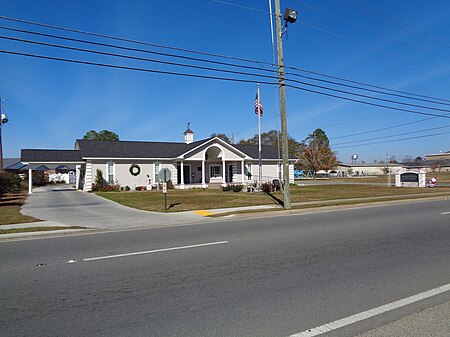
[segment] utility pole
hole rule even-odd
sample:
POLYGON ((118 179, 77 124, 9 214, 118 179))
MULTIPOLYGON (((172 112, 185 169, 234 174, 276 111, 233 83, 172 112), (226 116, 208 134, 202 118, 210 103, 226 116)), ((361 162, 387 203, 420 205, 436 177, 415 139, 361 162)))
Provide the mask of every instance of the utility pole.
POLYGON ((8 121, 7 117, 5 113, 3 113, 3 101, 5 101, 8 99, 4 98, 0 98, 0 171, 4 170, 3 169, 3 161, 2 142, 2 130, 3 124, 7 123, 8 121))
POLYGON ((276 31, 278 63, 278 76, 280 95, 281 130, 282 156, 283 178, 284 184, 283 193, 284 209, 291 209, 290 194, 289 166, 288 145, 287 123, 286 110, 286 99, 285 94, 284 71, 284 64, 282 42, 282 32, 281 19, 280 2, 279 0, 275 0, 276 31))

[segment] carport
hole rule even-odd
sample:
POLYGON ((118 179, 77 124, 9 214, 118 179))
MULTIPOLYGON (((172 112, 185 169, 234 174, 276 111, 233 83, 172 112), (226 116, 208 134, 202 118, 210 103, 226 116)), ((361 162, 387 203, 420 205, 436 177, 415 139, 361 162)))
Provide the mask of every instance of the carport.
POLYGON ((64 167, 76 170, 76 185, 78 189, 81 183, 82 184, 83 175, 82 174, 82 168, 85 164, 82 158, 80 150, 58 150, 36 149, 22 149, 21 154, 21 162, 26 165, 28 165, 29 182, 28 187, 28 193, 32 194, 32 172, 38 170, 38 171, 58 169, 59 168, 64 167))

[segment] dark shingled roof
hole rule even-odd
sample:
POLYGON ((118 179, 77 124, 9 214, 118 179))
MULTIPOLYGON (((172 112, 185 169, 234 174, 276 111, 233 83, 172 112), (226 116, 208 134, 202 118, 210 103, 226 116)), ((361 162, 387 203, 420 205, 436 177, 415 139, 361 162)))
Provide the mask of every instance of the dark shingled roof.
POLYGON ((166 142, 153 142, 131 141, 102 141, 84 140, 80 139, 76 141, 76 148, 81 150, 84 158, 175 158, 184 153, 196 147, 209 140, 209 139, 199 141, 188 144, 184 143, 166 142))
MULTIPOLYGON (((233 146, 250 157, 255 158, 255 159, 259 158, 259 150, 258 145, 236 144, 235 145, 231 145, 233 146)), ((278 152, 276 147, 271 145, 262 145, 261 148, 261 157, 264 159, 278 159, 278 152)))
MULTIPOLYGON (((177 142, 153 142, 131 141, 98 141, 78 139, 76 142, 76 148, 82 152, 83 158, 175 158, 187 152, 208 141, 213 138, 201 140, 189 144, 177 142)), ((258 159, 258 145, 243 145, 237 144, 232 146, 252 158, 258 159)), ((262 145, 262 158, 267 159, 277 159, 278 155, 276 147, 268 145, 262 145)))
POLYGON ((3 158, 3 169, 8 170, 14 170, 19 169, 24 166, 20 161, 20 158, 3 158))
POLYGON ((75 150, 58 150, 36 149, 21 149, 21 161, 24 162, 78 162, 82 161, 81 151, 75 150))

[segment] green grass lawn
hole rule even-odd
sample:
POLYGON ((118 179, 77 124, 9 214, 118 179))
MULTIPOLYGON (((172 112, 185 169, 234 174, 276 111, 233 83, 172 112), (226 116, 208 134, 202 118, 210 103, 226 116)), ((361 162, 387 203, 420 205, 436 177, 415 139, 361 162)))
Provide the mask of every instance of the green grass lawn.
MULTIPOLYGON (((279 204, 277 200, 282 200, 282 196, 281 192, 277 192, 270 195, 264 193, 224 192, 220 189, 208 190, 176 190, 168 190, 167 199, 168 211, 171 212, 206 209, 236 207, 271 204, 275 205, 279 204)), ((291 203, 302 202, 354 198, 360 198, 390 196, 409 195, 427 194, 431 195, 442 192, 447 192, 450 196, 450 188, 398 188, 381 186, 365 185, 312 185, 308 186, 292 186, 291 191, 291 203)), ((162 212, 164 211, 164 197, 162 191, 154 191, 136 192, 100 192, 96 194, 100 196, 127 206, 143 210, 162 212)))
MULTIPOLYGON (((184 211, 206 209, 235 207, 259 205, 272 204, 278 204, 275 200, 268 195, 263 193, 225 192, 219 189, 201 190, 185 190, 173 189, 168 191, 167 196, 167 205, 169 212, 184 211)), ((127 206, 144 210, 162 212, 164 211, 164 196, 161 191, 153 190, 152 191, 136 192, 99 192, 95 194, 127 206)))
POLYGON ((442 192, 448 192, 450 195, 450 188, 400 188, 383 186, 365 185, 308 185, 306 186, 293 186, 291 189, 291 202, 303 202, 329 200, 338 199, 361 198, 403 195, 426 194, 430 194, 442 192))
POLYGON ((20 223, 26 223, 42 221, 33 217, 24 215, 20 213, 20 208, 23 204, 27 196, 26 191, 20 191, 8 193, 1 198, 0 199, 0 226, 3 225, 13 224, 20 223))

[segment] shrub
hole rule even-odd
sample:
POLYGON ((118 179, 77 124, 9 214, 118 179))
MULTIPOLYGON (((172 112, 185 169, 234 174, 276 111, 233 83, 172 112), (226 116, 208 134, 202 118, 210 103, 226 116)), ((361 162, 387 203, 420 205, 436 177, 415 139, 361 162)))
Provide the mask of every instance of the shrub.
POLYGON ((221 187, 221 188, 223 191, 227 191, 240 192, 243 190, 244 186, 245 185, 237 184, 228 184, 230 185, 222 186, 221 187))
POLYGON ((232 187, 232 191, 235 192, 240 192, 242 191, 244 186, 242 185, 233 185, 232 187))
POLYGON ((261 191, 265 193, 268 193, 272 192, 272 188, 271 183, 265 182, 263 182, 260 187, 261 191))
POLYGON ((172 181, 173 180, 168 180, 167 183, 167 188, 170 189, 174 189, 175 187, 172 181))
POLYGON ((137 191, 145 191, 146 189, 146 187, 144 186, 136 186, 135 189, 137 191))
POLYGON ((116 191, 116 192, 120 191, 120 185, 116 184, 110 185, 108 184, 104 185, 101 183, 94 183, 92 186, 92 192, 112 192, 116 191))
POLYGON ((17 174, 13 174, 5 171, 0 171, 0 196, 12 190, 20 189, 21 187, 21 179, 17 174))
POLYGON ((125 186, 125 191, 130 191, 130 187, 129 186, 125 186))
POLYGON ((116 184, 111 185, 109 184, 108 184, 103 187, 103 191, 101 192, 119 192, 120 190, 120 185, 116 184))
POLYGON ((97 186, 99 184, 103 185, 104 183, 103 172, 99 169, 97 169, 96 172, 96 174, 94 182, 97 186))
POLYGON ((48 174, 47 174, 43 171, 38 171, 36 170, 32 172, 32 181, 34 186, 43 186, 48 184, 49 183, 48 174))

